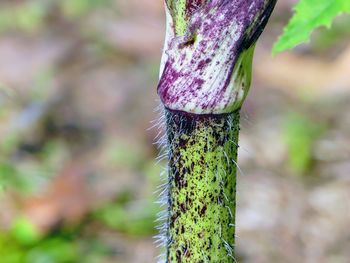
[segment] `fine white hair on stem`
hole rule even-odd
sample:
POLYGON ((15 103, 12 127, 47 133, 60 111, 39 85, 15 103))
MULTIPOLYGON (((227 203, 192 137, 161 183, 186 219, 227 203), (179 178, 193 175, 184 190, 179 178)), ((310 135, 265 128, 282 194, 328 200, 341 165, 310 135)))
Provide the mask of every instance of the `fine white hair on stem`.
MULTIPOLYGON (((157 214, 156 222, 157 226, 156 227, 158 234, 154 236, 155 242, 157 248, 161 248, 165 251, 159 255, 155 260, 160 263, 166 262, 166 257, 165 248, 169 245, 170 241, 167 234, 168 228, 168 219, 169 215, 168 206, 168 199, 169 193, 170 183, 168 179, 169 169, 168 165, 162 168, 162 171, 160 175, 161 180, 161 184, 157 188, 157 190, 153 193, 157 195, 157 202, 163 210, 157 214)), ((159 150, 159 153, 156 159, 158 164, 164 160, 168 158, 169 154, 170 145, 169 145, 166 133, 166 119, 164 106, 160 105, 156 108, 155 112, 157 112, 159 116, 157 119, 151 122, 152 126, 148 129, 156 129, 157 133, 154 144, 156 144, 159 150)))
POLYGON ((245 176, 245 174, 238 164, 233 158, 232 161, 234 164, 235 164, 239 171, 242 176, 245 176))

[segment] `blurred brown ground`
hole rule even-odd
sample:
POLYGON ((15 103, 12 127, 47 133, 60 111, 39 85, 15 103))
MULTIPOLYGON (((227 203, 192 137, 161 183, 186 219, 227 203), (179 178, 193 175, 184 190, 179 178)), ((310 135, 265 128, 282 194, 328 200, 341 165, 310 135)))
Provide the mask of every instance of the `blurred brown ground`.
MULTIPOLYGON (((152 222, 158 206, 153 204, 155 187, 160 183, 158 177, 164 163, 156 164, 157 150, 153 142, 158 130, 149 128, 158 115, 154 110, 159 103, 156 93, 158 69, 164 34, 163 1, 147 0, 122 0, 96 1, 102 4, 91 7, 83 0, 71 1, 16 1, 0 2, 0 151, 0 185, 3 189, 0 198, 0 229, 7 237, 17 219, 24 216, 41 234, 42 242, 70 226, 76 228, 73 243, 92 239, 103 248, 92 262, 154 262, 159 252, 153 243, 154 227, 143 222, 152 222), (113 215, 113 208, 118 209, 119 214, 113 215)), ((237 220, 238 237, 236 250, 239 262, 254 263, 276 262, 331 263, 350 263, 350 75, 350 31, 342 29, 349 19, 341 17, 332 33, 317 32, 310 45, 303 45, 295 50, 271 57, 271 47, 291 15, 291 7, 295 1, 280 1, 275 12, 257 47, 254 66, 254 78, 250 95, 243 109, 239 164, 243 173, 239 174, 237 220)), ((78 255, 66 260, 31 260, 27 253, 28 247, 17 245, 18 240, 14 239, 16 251, 25 255, 17 262, 89 262, 78 255)), ((17 260, 0 259, 0 263, 11 263, 17 260)))

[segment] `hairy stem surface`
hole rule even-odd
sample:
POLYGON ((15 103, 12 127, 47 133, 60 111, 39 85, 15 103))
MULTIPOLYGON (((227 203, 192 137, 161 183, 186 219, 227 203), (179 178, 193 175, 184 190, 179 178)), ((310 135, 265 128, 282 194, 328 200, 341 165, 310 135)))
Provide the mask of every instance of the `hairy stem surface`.
POLYGON ((169 192, 168 199, 169 207, 167 239, 168 243, 167 252, 167 262, 234 262, 235 228, 235 210, 236 202, 235 198, 236 184, 236 165, 239 125, 239 110, 229 114, 211 115, 199 115, 176 111, 166 110, 167 128, 167 135, 169 147, 169 192))

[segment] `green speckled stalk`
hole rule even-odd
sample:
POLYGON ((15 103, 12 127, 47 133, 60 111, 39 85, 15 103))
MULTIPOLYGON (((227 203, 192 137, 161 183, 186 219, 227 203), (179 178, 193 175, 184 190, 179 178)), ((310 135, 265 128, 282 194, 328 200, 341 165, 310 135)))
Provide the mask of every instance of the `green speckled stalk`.
POLYGON ((190 263, 209 262, 234 262, 235 226, 235 216, 236 168, 239 122, 239 111, 230 114, 212 115, 198 115, 175 111, 166 110, 168 145, 169 143, 169 170, 168 221, 166 262, 186 262, 190 263))
POLYGON ((177 0, 174 5, 174 1, 170 1, 173 8, 173 15, 174 17, 176 34, 180 36, 185 34, 187 28, 186 9, 186 0, 177 0))

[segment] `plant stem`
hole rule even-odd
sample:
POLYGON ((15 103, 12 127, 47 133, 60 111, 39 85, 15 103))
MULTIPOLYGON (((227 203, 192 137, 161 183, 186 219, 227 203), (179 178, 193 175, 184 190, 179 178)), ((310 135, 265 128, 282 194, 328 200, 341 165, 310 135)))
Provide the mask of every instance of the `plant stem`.
POLYGON ((168 207, 165 226, 161 229, 164 233, 160 240, 165 243, 166 251, 164 261, 169 262, 187 262, 191 263, 208 262, 234 262, 235 230, 236 179, 239 124, 239 111, 248 93, 251 81, 252 60, 256 41, 263 31, 277 0, 165 0, 167 19, 167 30, 160 72, 160 78, 157 91, 165 110, 167 133, 167 146, 169 161, 166 203, 168 207))
POLYGON ((176 111, 166 110, 167 128, 167 136, 170 149, 169 158, 169 182, 170 186, 168 199, 169 205, 169 210, 167 239, 169 243, 167 249, 167 262, 234 262, 235 228, 235 216, 236 166, 239 124, 239 110, 229 114, 213 115, 199 115, 176 111))

